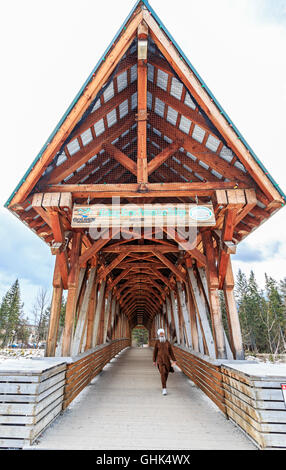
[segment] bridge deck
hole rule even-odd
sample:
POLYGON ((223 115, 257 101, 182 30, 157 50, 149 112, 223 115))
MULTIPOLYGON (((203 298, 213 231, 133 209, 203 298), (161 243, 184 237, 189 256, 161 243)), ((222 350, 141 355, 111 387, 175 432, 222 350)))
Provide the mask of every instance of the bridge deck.
POLYGON ((186 449, 190 450, 203 449, 257 449, 240 430, 234 426, 198 388, 177 368, 174 374, 170 374, 167 385, 168 395, 162 396, 159 372, 152 364, 152 348, 128 348, 123 351, 106 366, 101 373, 75 400, 63 415, 59 416, 34 445, 33 449, 108 449, 186 449))

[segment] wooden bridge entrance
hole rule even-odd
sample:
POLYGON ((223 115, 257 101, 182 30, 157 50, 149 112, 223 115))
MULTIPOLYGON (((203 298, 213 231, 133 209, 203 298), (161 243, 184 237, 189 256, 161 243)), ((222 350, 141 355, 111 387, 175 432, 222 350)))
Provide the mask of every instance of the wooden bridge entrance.
POLYGON ((161 393, 160 377, 157 370, 152 364, 152 348, 129 348, 124 350, 105 367, 101 373, 87 388, 64 414, 59 417, 49 429, 40 436, 31 448, 37 449, 118 449, 189 449, 256 450, 255 445, 219 411, 205 395, 176 367, 176 372, 168 378, 168 397, 163 397, 161 393))
MULTIPOLYGON (((235 253, 237 245, 281 208, 285 203, 285 196, 243 138, 146 0, 139 0, 104 55, 98 63, 51 136, 6 204, 7 208, 48 244, 55 259, 52 304, 45 357, 78 358, 67 361, 66 404, 68 392, 71 400, 120 349, 130 344, 132 328, 141 324, 149 331, 149 347, 153 346, 158 327, 163 327, 169 340, 174 344, 180 367, 186 373, 196 378, 196 382, 222 410, 226 410, 226 389, 222 384, 222 360, 240 361, 245 358, 235 297, 231 255, 235 253), (63 332, 59 328, 63 290, 68 292, 63 332), (221 291, 227 312, 223 319, 219 295, 221 291)), ((252 436, 264 432, 259 424, 259 431, 252 422, 252 411, 237 411, 245 405, 240 395, 229 412, 252 436)), ((257 406, 253 397, 245 406, 257 406)))

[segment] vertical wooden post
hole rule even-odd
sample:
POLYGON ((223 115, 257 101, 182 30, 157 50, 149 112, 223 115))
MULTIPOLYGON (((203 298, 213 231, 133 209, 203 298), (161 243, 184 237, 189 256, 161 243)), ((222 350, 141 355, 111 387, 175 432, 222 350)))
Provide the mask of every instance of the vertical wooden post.
POLYGON ((185 296, 182 284, 181 282, 177 281, 178 302, 179 305, 183 316, 184 323, 186 334, 189 349, 190 348, 192 348, 192 344, 191 331, 190 321, 185 300, 185 296))
POLYGON ((54 273, 53 284, 53 293, 51 307, 48 332, 46 345, 45 356, 48 357, 54 357, 55 355, 59 324, 61 308, 63 288, 62 284, 61 275, 58 256, 56 256, 54 273))
POLYGON ((68 278, 68 292, 66 308, 65 324, 63 333, 62 352, 62 356, 70 356, 71 352, 71 344, 73 332, 76 307, 78 282, 79 270, 79 265, 78 260, 80 252, 81 244, 81 233, 73 232, 72 245, 70 260, 70 270, 68 278))
POLYGON ((167 296, 166 298, 166 305, 167 307, 168 317, 170 325, 171 334, 172 340, 175 333, 175 324, 174 317, 173 315, 171 302, 169 298, 167 296))
POLYGON ((117 337, 117 332, 118 318, 120 307, 120 306, 119 302, 116 302, 115 313, 114 321, 113 324, 113 328, 112 339, 116 339, 117 337))
POLYGON ((199 337, 197 325, 197 319, 195 306, 194 302, 190 288, 189 277, 187 273, 186 291, 187 293, 187 304, 190 318, 191 328, 191 333, 192 343, 194 351, 198 352, 199 350, 199 337))
POLYGON ((95 313, 97 294, 97 283, 95 278, 91 294, 90 301, 88 309, 87 328, 86 341, 84 350, 86 351, 92 348, 93 332, 94 323, 95 319, 95 313))
POLYGON ((97 290, 98 286, 96 276, 98 263, 98 259, 97 257, 93 257, 92 262, 92 266, 95 270, 95 275, 93 280, 93 284, 91 287, 90 299, 88 307, 87 318, 86 337, 84 350, 86 351, 92 348, 93 332, 94 323, 95 317, 95 312, 97 297, 97 290))
POLYGON ((112 301, 111 316, 111 325, 110 323, 111 339, 112 337, 112 333, 114 325, 115 316, 117 301, 115 297, 114 297, 112 301))
POLYGON ((185 339, 186 335, 184 329, 184 321, 181 303, 180 300, 179 292, 178 288, 178 284, 176 283, 175 291, 176 297, 176 301, 178 317, 180 334, 181 342, 181 344, 184 344, 184 342, 187 346, 185 339))
POLYGON ((202 232, 202 238, 207 259, 207 276, 208 280, 209 300, 215 343, 216 352, 217 358, 226 358, 226 351, 224 333, 223 325, 218 292, 219 282, 217 269, 216 264, 214 249, 211 232, 208 230, 202 232))
POLYGON ((91 267, 84 296, 79 313, 78 317, 75 331, 72 344, 72 355, 76 355, 80 353, 80 343, 82 338, 85 324, 87 326, 86 318, 88 314, 88 311, 92 295, 96 273, 96 267, 91 267))
POLYGON ((223 288, 224 292, 226 308, 229 330, 231 349, 232 349, 233 355, 236 360, 244 360, 244 355, 242 339, 241 330, 237 308, 234 295, 234 281, 231 262, 231 258, 229 258, 229 262, 227 268, 226 275, 223 288))
POLYGON ((104 294, 104 298, 102 303, 102 307, 100 313, 100 317, 98 334, 97 339, 97 344, 103 344, 104 326, 105 319, 106 305, 106 298, 104 294))
POLYGON ((166 303, 164 302, 162 307, 165 319, 166 329, 166 335, 169 341, 171 339, 170 328, 168 315, 166 303))
MULTIPOLYGON (((139 59, 139 50, 138 48, 138 63, 137 86, 138 111, 137 120, 137 169, 137 179, 138 183, 148 183, 147 158, 147 74, 148 70, 147 63, 147 59, 139 59)), ((138 28, 138 41, 143 40, 147 41, 148 35, 148 28, 145 23, 141 23, 138 28)))
POLYGON ((112 292, 110 291, 108 295, 107 302, 104 319, 104 324, 103 339, 103 343, 106 343, 107 333, 108 325, 110 314, 111 306, 112 292))
POLYGON ((111 298, 110 311, 108 320, 106 336, 106 340, 111 338, 112 325, 112 321, 114 313, 114 308, 116 299, 113 297, 112 290, 111 291, 111 298))
POLYGON ((201 334, 202 334, 205 351, 206 354, 213 358, 216 356, 215 351, 214 341, 208 318, 207 314, 206 305, 203 297, 202 297, 196 277, 192 268, 187 268, 187 274, 190 281, 189 283, 190 289, 195 306, 200 326, 201 334))
POLYGON ((121 310, 118 314, 117 318, 116 331, 116 339, 120 339, 120 331, 121 315, 121 310))
POLYGON ((175 323, 175 328, 176 332, 177 342, 179 344, 181 344, 181 338, 179 325, 178 308, 177 308, 175 296, 173 291, 172 290, 170 294, 171 298, 171 303, 173 314, 174 319, 175 323))
POLYGON ((93 334, 92 347, 95 347, 98 343, 98 334, 100 318, 101 316, 102 306, 104 299, 105 290, 106 282, 107 281, 103 280, 99 288, 98 300, 97 301, 95 316, 93 328, 93 334))

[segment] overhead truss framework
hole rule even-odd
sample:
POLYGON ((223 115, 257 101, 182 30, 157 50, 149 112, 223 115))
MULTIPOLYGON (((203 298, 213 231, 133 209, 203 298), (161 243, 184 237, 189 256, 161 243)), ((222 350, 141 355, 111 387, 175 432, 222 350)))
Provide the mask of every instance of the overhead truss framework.
POLYGON ((233 281, 230 257, 236 251, 236 245, 285 204, 285 196, 237 130, 148 3, 139 0, 48 141, 7 202, 6 207, 48 244, 55 256, 54 292, 47 351, 48 356, 55 354, 62 290, 68 289, 66 321, 60 346, 63 356, 87 349, 121 334, 128 334, 135 325, 142 324, 154 334, 156 325, 165 324, 170 338, 215 357, 226 357, 228 347, 235 359, 243 356, 239 324, 233 294, 233 281), (202 203, 213 202, 216 218, 216 226, 198 228, 196 245, 187 248, 179 228, 162 226, 160 238, 153 227, 143 234, 126 239, 123 232, 108 232, 106 238, 94 240, 88 229, 74 229, 70 226, 73 204, 111 203, 112 197, 120 197, 121 203, 202 203), (218 290, 224 290, 229 331, 224 332, 218 297, 218 290))

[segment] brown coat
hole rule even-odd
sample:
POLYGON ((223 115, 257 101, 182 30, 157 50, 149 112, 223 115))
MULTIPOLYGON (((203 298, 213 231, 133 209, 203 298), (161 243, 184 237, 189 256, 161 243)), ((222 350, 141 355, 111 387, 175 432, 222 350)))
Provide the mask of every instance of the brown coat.
POLYGON ((172 370, 171 369, 171 365, 170 358, 174 361, 176 361, 172 347, 171 343, 167 340, 165 341, 167 342, 161 342, 158 340, 156 340, 153 353, 153 362, 157 362, 158 366, 165 364, 168 371, 172 370))

